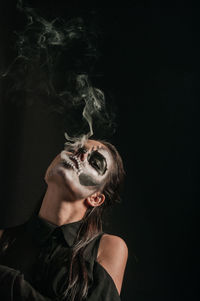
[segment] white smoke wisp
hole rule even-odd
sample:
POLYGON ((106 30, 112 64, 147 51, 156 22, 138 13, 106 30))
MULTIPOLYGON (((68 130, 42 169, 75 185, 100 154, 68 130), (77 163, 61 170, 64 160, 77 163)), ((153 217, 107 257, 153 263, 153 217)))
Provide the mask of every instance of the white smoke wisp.
POLYGON ((25 6, 23 0, 18 0, 17 5, 18 10, 22 13, 26 20, 24 28, 21 32, 16 32, 17 39, 16 44, 17 56, 3 75, 11 81, 9 92, 11 96, 9 99, 13 99, 17 102, 25 97, 25 103, 30 104, 41 99, 47 103, 47 110, 60 114, 62 120, 69 124, 64 128, 66 141, 65 146, 83 145, 85 141, 94 135, 94 131, 99 129, 102 131, 112 131, 114 117, 106 109, 104 93, 99 89, 94 87, 89 78, 95 77, 94 66, 99 55, 97 44, 97 33, 92 25, 80 18, 74 18, 67 21, 57 17, 52 20, 48 20, 38 14, 34 8, 25 6), (78 120, 73 116, 81 111, 83 124, 79 126, 78 120), (73 123, 77 126, 73 134, 73 123), (86 129, 88 124, 89 129, 86 129))
POLYGON ((85 105, 82 114, 83 117, 87 122, 89 126, 89 132, 78 137, 70 137, 65 131, 65 139, 66 137, 67 141, 65 144, 66 148, 70 145, 74 147, 74 148, 78 145, 83 146, 86 140, 90 138, 94 134, 93 129, 93 117, 96 116, 100 117, 101 113, 105 106, 105 100, 104 93, 99 89, 95 88, 91 86, 87 75, 83 74, 77 76, 76 80, 77 84, 77 91, 79 91, 79 96, 85 103, 85 105))
MULTIPOLYGON (((38 48, 42 48, 46 49, 48 45, 57 46, 55 45, 62 46, 66 46, 71 39, 77 38, 77 29, 81 32, 85 30, 81 25, 81 24, 77 27, 72 24, 74 23, 68 24, 65 28, 65 21, 60 18, 56 18, 51 21, 45 19, 36 13, 35 9, 25 6, 24 5, 22 0, 18 0, 17 6, 18 10, 22 12, 26 15, 27 19, 27 24, 24 34, 25 32, 24 39, 22 35, 21 44, 23 45, 24 41, 26 38, 26 33, 32 25, 40 25, 40 31, 37 33, 36 31, 36 43, 38 48), (62 24, 64 28, 58 28, 62 24)), ((22 49, 21 55, 23 52, 23 46, 21 50, 19 46, 19 56, 22 49)))

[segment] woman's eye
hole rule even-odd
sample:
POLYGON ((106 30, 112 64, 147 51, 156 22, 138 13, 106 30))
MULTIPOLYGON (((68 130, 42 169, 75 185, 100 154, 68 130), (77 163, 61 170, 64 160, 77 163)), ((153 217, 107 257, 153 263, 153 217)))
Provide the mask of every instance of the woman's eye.
POLYGON ((90 163, 94 166, 98 168, 99 170, 101 166, 101 165, 99 161, 95 159, 92 159, 90 163))
POLYGON ((93 167, 102 175, 104 174, 107 168, 107 164, 105 159, 101 154, 96 151, 92 152, 88 157, 88 161, 92 167, 93 167))

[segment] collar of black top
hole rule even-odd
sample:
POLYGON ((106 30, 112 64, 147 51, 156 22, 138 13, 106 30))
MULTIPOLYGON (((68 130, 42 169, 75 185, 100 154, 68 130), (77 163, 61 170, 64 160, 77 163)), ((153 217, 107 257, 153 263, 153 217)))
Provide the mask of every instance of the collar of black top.
POLYGON ((42 218, 37 215, 35 215, 28 221, 27 226, 27 228, 31 233, 37 242, 41 244, 45 243, 50 237, 54 237, 54 235, 59 233, 63 234, 64 239, 68 246, 71 247, 74 243, 79 230, 82 223, 83 223, 83 219, 82 219, 78 221, 62 225, 63 226, 56 226, 56 225, 49 222, 42 218))

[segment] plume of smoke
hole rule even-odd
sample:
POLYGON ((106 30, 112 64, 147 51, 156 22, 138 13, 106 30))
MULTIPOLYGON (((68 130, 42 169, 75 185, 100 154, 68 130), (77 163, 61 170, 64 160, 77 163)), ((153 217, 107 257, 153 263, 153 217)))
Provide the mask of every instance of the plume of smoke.
POLYGON ((89 79, 90 74, 92 75, 96 60, 99 56, 96 44, 97 42, 96 32, 85 23, 82 18, 77 18, 67 21, 57 18, 50 21, 37 14, 35 9, 25 6, 22 0, 17 1, 17 8, 26 18, 27 22, 24 30, 16 33, 17 37, 16 49, 17 51, 17 56, 9 67, 2 75, 11 81, 11 85, 9 91, 17 98, 21 98, 21 94, 25 95, 25 100, 27 104, 32 104, 34 98, 41 96, 50 100, 49 106, 61 114, 67 115, 71 113, 70 108, 82 108, 82 115, 89 127, 89 132, 71 137, 65 132, 66 145, 71 144, 82 143, 87 139, 93 135, 93 121, 94 117, 111 128, 113 124, 106 110, 104 93, 99 89, 93 87, 89 79))
POLYGON ((71 144, 71 143, 75 144, 77 143, 81 145, 83 145, 85 140, 86 140, 93 135, 93 128, 92 124, 93 116, 97 114, 100 114, 102 110, 105 106, 105 102, 104 93, 100 90, 91 86, 89 82, 88 77, 87 75, 81 74, 82 75, 78 75, 76 79, 77 83, 77 90, 79 93, 78 97, 83 101, 85 102, 85 105, 82 114, 85 119, 88 123, 89 127, 89 132, 86 134, 79 137, 71 137, 66 133, 65 132, 65 136, 68 142, 65 143, 65 145, 71 144))

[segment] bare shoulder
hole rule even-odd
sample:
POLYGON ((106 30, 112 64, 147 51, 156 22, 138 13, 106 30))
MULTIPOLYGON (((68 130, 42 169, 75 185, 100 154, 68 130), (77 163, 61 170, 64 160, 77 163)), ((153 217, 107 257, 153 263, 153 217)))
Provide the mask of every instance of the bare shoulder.
POLYGON ((4 230, 2 229, 0 229, 0 239, 3 234, 4 230))
POLYGON ((124 273, 128 257, 128 248, 125 241, 120 237, 115 235, 108 234, 104 234, 101 239, 99 246, 99 248, 97 258, 97 262, 103 266, 108 273, 109 273, 113 280, 120 295, 123 279, 124 273))
POLYGON ((128 256, 128 248, 125 241, 120 237, 115 235, 108 234, 104 234, 101 239, 99 246, 98 254, 98 258, 100 258, 103 256, 112 256, 115 254, 121 257, 121 255, 128 256))

